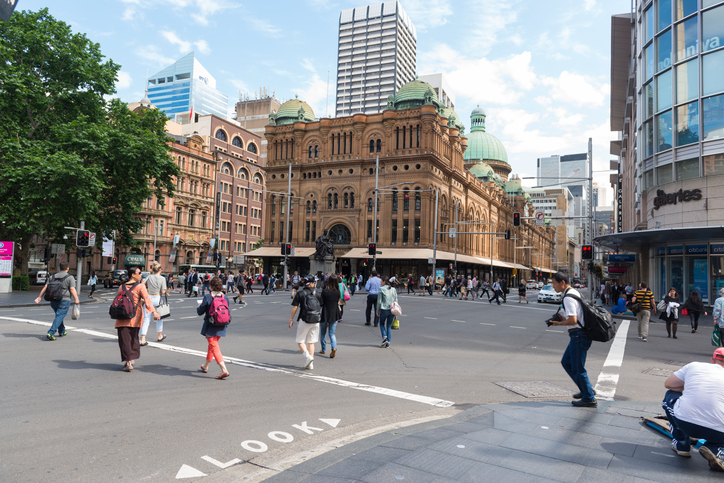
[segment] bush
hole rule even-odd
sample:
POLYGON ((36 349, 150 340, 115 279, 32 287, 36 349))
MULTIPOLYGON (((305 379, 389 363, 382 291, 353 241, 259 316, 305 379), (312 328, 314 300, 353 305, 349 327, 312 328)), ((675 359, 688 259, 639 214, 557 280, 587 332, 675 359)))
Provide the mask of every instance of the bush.
POLYGON ((22 275, 18 276, 12 276, 12 291, 28 291, 30 283, 29 282, 29 275, 22 275))

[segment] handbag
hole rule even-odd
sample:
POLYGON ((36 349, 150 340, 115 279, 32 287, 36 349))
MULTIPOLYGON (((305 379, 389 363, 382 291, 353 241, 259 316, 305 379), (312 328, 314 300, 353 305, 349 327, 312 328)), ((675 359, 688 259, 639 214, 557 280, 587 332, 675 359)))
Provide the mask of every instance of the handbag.
POLYGON ((719 328, 717 324, 715 324, 713 332, 711 339, 711 344, 715 347, 721 347, 721 336, 719 328))
POLYGON ((156 311, 162 319, 170 317, 170 305, 169 305, 167 296, 166 294, 164 295, 165 299, 165 303, 161 303, 161 304, 155 307, 156 311))
POLYGON ((400 326, 399 324, 399 320, 395 316, 391 325, 391 329, 395 330, 399 330, 400 326))
POLYGON ((344 289, 343 300, 346 301, 350 300, 351 296, 347 290, 347 289, 345 286, 344 289))
POLYGON ((668 304, 665 301, 665 299, 663 299, 658 303, 657 308, 660 311, 665 311, 668 304))
POLYGON ((686 315, 690 315, 689 310, 687 308, 683 308, 681 311, 681 315, 686 316, 686 315))
POLYGON ((397 317, 402 315, 402 311, 400 305, 395 300, 390 306, 390 311, 393 315, 397 317))

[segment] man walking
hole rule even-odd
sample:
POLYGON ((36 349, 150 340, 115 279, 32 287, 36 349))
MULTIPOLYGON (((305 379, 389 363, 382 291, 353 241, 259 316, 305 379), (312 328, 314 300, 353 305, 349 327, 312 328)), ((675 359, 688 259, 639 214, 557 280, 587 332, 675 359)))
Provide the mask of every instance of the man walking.
POLYGON ((262 283, 263 285, 262 294, 269 295, 269 286, 270 280, 269 275, 264 273, 263 275, 262 273, 262 283))
POLYGON ((632 303, 641 302, 641 309, 636 315, 638 322, 638 337, 644 342, 648 342, 647 338, 648 336, 650 316, 652 311, 656 315, 656 306, 654 303, 653 291, 649 290, 646 282, 641 282, 639 285, 639 290, 635 292, 631 300, 632 303))
POLYGON ((320 313, 322 302, 321 295, 315 291, 315 277, 311 274, 306 276, 305 281, 306 286, 298 291, 292 302, 292 310, 288 327, 292 329, 295 314, 299 311, 296 341, 304 357, 304 365, 305 369, 313 369, 314 351, 314 345, 319 339, 319 322, 309 322, 310 318, 307 312, 307 304, 305 300, 307 296, 316 297, 319 303, 320 313))
POLYGON ((507 280, 502 278, 499 282, 501 290, 501 294, 503 302, 503 303, 507 303, 507 295, 509 292, 507 285, 507 280))
POLYGON ((69 267, 68 261, 59 263, 59 272, 50 277, 41 291, 39 295, 35 300, 36 305, 40 302, 48 289, 50 283, 61 284, 60 292, 61 300, 57 301, 51 301, 50 305, 55 313, 55 318, 46 336, 49 341, 56 341, 55 335, 57 331, 59 338, 68 335, 64 325, 64 318, 67 314, 69 309, 72 295, 75 304, 79 304, 80 302, 75 286, 75 280, 73 276, 68 273, 69 267))
POLYGON ((496 301, 498 305, 501 305, 500 298, 501 290, 500 279, 496 279, 496 280, 493 284, 492 289, 493 293, 493 297, 489 299, 489 303, 493 304, 492 303, 492 299, 496 301))
POLYGON ((366 321, 365 325, 371 325, 371 313, 375 312, 374 323, 374 327, 377 327, 380 319, 376 313, 377 299, 381 285, 381 281, 376 271, 372 271, 371 276, 368 280, 365 286, 367 293, 366 321))
POLYGON ((580 303, 570 296, 582 297, 578 291, 571 288, 565 275, 560 272, 553 274, 552 284, 555 291, 563 294, 562 302, 563 314, 557 312, 555 317, 548 322, 552 325, 561 326, 574 326, 568 329, 569 343, 561 361, 563 368, 579 389, 578 393, 573 395, 572 405, 578 407, 597 407, 597 402, 595 398, 595 392, 592 387, 585 366, 587 352, 591 345, 591 341, 586 334, 584 329, 585 325, 583 310, 580 303))
POLYGON ((419 292, 418 296, 424 296, 425 294, 425 278, 424 274, 421 274, 420 277, 418 284, 419 282, 419 292))
POLYGON ((300 287, 301 281, 302 280, 297 271, 296 270, 291 278, 292 287, 292 291, 291 298, 294 298, 297 292, 300 287))
POLYGON ((187 287, 189 291, 186 298, 191 297, 191 296, 194 292, 194 287, 197 287, 198 283, 198 273, 193 268, 190 273, 188 278, 187 287))

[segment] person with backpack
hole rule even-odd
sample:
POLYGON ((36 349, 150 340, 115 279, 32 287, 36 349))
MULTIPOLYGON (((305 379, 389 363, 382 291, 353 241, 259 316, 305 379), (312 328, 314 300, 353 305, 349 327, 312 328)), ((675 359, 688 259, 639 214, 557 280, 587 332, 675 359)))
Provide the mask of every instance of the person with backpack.
POLYGON ((552 278, 552 284, 555 291, 563 294, 561 305, 564 314, 556 313, 556 317, 548 321, 549 325, 564 326, 575 326, 568 329, 569 343, 561 361, 563 368, 579 389, 578 393, 573 395, 572 405, 576 407, 597 407, 597 401, 585 367, 587 354, 592 342, 586 333, 585 328, 584 312, 580 302, 581 298, 580 293, 569 285, 566 276, 560 272, 556 272, 552 278))
POLYGON ((315 289, 316 281, 314 275, 309 274, 304 278, 305 287, 297 292, 292 302, 292 309, 288 328, 292 329, 295 314, 299 311, 296 341, 304 357, 304 369, 313 369, 314 353, 314 344, 319 340, 319 336, 322 307, 322 300, 321 296, 315 289))
POLYGON ((320 355, 326 354, 326 336, 328 330, 331 347, 329 358, 335 358, 337 350, 336 328, 338 323, 342 318, 342 312, 340 308, 340 303, 344 303, 341 291, 344 287, 336 275, 332 275, 326 280, 324 288, 321 293, 322 305, 322 312, 320 324, 320 340, 321 348, 320 355))
POLYGON ((229 301, 227 297, 223 292, 223 281, 218 277, 214 277, 209 281, 210 293, 205 296, 197 308, 197 315, 204 315, 204 320, 200 334, 206 337, 208 345, 205 363, 200 368, 200 372, 207 373, 210 363, 215 359, 221 371, 220 375, 215 378, 221 380, 227 378, 229 374, 218 344, 220 338, 226 336, 226 330, 231 321, 229 305, 229 301))
POLYGON ((75 287, 75 280, 73 276, 68 273, 69 267, 68 262, 60 262, 58 272, 49 278, 39 295, 34 301, 38 305, 43 298, 48 301, 55 314, 55 317, 51 326, 47 333, 46 338, 50 341, 56 341, 55 335, 57 331, 59 337, 63 337, 68 333, 64 325, 64 318, 68 313, 72 296, 75 304, 81 304, 75 287))
POLYGON ((244 306, 245 304, 242 299, 244 292, 244 286, 246 278, 244 271, 240 271, 235 280, 236 285, 238 289, 238 294, 233 297, 233 300, 244 306))
POLYGON ((132 363, 140 357, 140 350, 139 333, 144 321, 144 313, 140 306, 144 305, 147 311, 153 314, 154 320, 159 320, 160 316, 155 310, 154 305, 142 280, 142 275, 140 267, 129 267, 128 272, 128 277, 122 276, 122 283, 115 298, 110 310, 111 317, 116 319, 115 327, 118 333, 118 342, 122 360, 125 364, 123 370, 130 373, 134 368, 132 363))

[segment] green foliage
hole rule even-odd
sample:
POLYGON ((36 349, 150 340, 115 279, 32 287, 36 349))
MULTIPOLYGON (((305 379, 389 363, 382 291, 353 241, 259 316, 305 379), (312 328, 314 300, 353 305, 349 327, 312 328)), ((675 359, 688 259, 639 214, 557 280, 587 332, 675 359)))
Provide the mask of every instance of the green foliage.
POLYGON ((126 104, 117 99, 107 102, 106 97, 115 93, 115 83, 120 66, 111 60, 105 61, 99 45, 88 40, 84 34, 73 34, 69 25, 55 19, 44 9, 37 12, 16 12, 9 22, 0 22, 0 164, 0 238, 20 242, 25 253, 33 235, 42 234, 51 239, 63 238, 63 226, 78 226, 81 220, 86 221, 86 228, 97 233, 99 243, 103 234, 115 230, 118 243, 131 244, 133 232, 140 231, 142 223, 134 217, 151 194, 174 196, 173 176, 179 172, 168 152, 168 138, 164 132, 166 116, 154 109, 136 113, 129 111, 126 104))
POLYGON ((12 276, 12 291, 28 291, 30 286, 29 279, 29 275, 20 275, 16 276, 12 276))
POLYGON ((264 240, 265 239, 261 238, 253 245, 252 249, 257 249, 263 246, 264 240))

